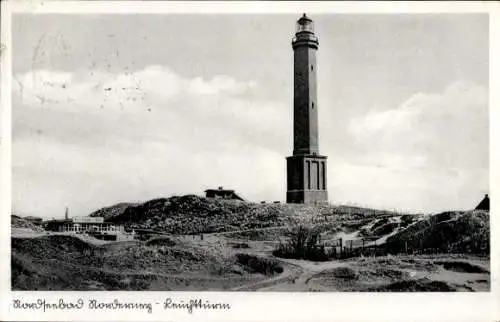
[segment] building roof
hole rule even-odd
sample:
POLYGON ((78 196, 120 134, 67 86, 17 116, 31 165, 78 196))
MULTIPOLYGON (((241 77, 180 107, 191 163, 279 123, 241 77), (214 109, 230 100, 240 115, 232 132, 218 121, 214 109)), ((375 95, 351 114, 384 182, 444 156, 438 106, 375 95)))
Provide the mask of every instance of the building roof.
POLYGON ((217 188, 219 189, 209 189, 205 190, 205 192, 207 195, 212 194, 218 196, 229 196, 231 200, 232 199, 244 200, 244 199, 237 195, 234 190, 226 189, 225 189, 221 186, 217 188))
POLYGON ((73 221, 70 219, 50 219, 45 222, 49 223, 70 223, 73 221))
POLYGON ((104 217, 95 217, 83 216, 79 216, 77 217, 73 217, 72 220, 73 222, 78 223, 100 223, 104 222, 104 217))
POLYGON ((101 217, 97 217, 79 216, 81 217, 76 217, 60 219, 50 219, 45 221, 45 222, 50 223, 103 223, 105 218, 101 217))
POLYGON ((302 13, 304 14, 300 17, 302 18, 299 18, 298 22, 301 23, 313 22, 312 21, 312 19, 305 14, 307 13, 302 13))
POLYGON ((478 210, 485 210, 489 211, 490 209, 490 203, 488 194, 486 194, 482 201, 477 205, 475 209, 478 210))
POLYGON ((208 189, 204 191, 207 192, 213 192, 222 194, 227 193, 234 193, 234 190, 224 189, 208 189))
POLYGON ((213 192, 217 194, 223 194, 234 193, 234 190, 228 189, 224 189, 223 186, 220 186, 216 189, 208 189, 204 191, 207 192, 213 192))

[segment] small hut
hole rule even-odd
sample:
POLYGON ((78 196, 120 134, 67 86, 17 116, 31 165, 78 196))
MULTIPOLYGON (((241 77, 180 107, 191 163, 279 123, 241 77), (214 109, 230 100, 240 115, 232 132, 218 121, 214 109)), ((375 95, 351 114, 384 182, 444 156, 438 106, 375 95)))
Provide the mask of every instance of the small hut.
POLYGON ((234 190, 231 190, 225 189, 221 186, 217 188, 219 189, 211 189, 205 190, 206 198, 224 199, 241 200, 245 200, 236 194, 234 190))

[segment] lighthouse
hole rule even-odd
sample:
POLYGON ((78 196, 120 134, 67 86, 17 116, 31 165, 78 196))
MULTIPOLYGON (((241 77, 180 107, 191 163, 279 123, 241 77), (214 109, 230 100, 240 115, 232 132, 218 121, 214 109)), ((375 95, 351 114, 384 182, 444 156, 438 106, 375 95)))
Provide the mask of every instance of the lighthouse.
POLYGON ((298 203, 315 204, 328 202, 327 183, 327 157, 320 155, 319 148, 318 122, 317 73, 316 54, 319 44, 318 39, 314 32, 314 22, 305 14, 297 21, 295 36, 292 41, 292 46, 294 53, 294 97, 293 120, 293 155, 286 158, 287 162, 287 203, 298 203))

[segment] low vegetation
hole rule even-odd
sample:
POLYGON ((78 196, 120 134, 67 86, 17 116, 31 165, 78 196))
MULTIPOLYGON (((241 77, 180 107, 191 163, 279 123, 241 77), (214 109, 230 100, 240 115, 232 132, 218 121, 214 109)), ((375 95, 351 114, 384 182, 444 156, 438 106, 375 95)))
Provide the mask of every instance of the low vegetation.
POLYGON ((12 238, 12 253, 11 257, 12 271, 11 281, 14 290, 187 290, 225 290, 248 282, 263 280, 266 276, 280 273, 284 270, 277 261, 251 256, 227 254, 215 248, 203 249, 168 238, 155 238, 147 242, 119 242, 99 246, 90 244, 71 236, 46 236, 34 238, 12 238))
POLYGON ((337 222, 325 229, 326 223, 304 225, 300 224, 289 230, 286 236, 286 241, 278 244, 272 255, 285 258, 306 259, 316 261, 323 261, 333 258, 342 258, 363 256, 381 256, 389 254, 411 254, 420 253, 427 254, 450 253, 462 253, 484 255, 489 254, 489 215, 487 211, 474 211, 447 212, 434 215, 422 216, 407 215, 392 217, 373 218, 367 223, 365 219, 359 222, 364 223, 356 234, 355 240, 343 240, 342 248, 338 247, 327 247, 321 237, 335 238, 339 232, 351 232, 349 226, 344 222, 337 222), (370 242, 378 239, 384 240, 375 245, 370 242), (351 241, 355 246, 351 248, 351 241))
MULTIPOLYGON (((294 285, 300 284, 310 290, 361 291, 446 291, 476 289, 485 290, 489 289, 489 270, 480 260, 486 260, 490 250, 489 237, 489 213, 484 211, 445 212, 434 215, 413 215, 351 207, 321 205, 257 204, 240 201, 206 199, 202 197, 188 196, 155 199, 144 203, 124 203, 98 210, 92 216, 104 216, 107 221, 123 224, 128 229, 136 229, 138 240, 105 244, 94 244, 72 236, 35 234, 12 238, 12 288, 16 290, 228 290, 245 285, 256 289, 276 280, 288 281, 294 285), (448 274, 456 279, 459 273, 470 274, 464 281, 449 281, 443 282, 427 279, 428 275, 448 274), (307 270, 308 279, 300 278, 295 282, 301 269, 307 270), (343 259, 329 263, 311 263, 307 261, 328 261, 333 259, 343 259), (341 238, 343 242, 342 248, 336 246, 341 238), (473 259, 460 259, 465 254, 473 259), (447 254, 437 260, 437 254, 447 254)), ((41 229, 31 221, 12 215, 12 226, 19 231, 41 229)))
MULTIPOLYGON (((11 226, 12 228, 16 228, 29 229, 33 231, 42 231, 43 229, 37 225, 32 222, 28 217, 20 217, 16 215, 11 215, 11 226)), ((33 218, 37 218, 35 217, 30 217, 33 218)))
POLYGON ((470 273, 488 273, 490 272, 486 269, 480 266, 472 264, 468 262, 460 261, 436 261, 435 264, 438 265, 442 265, 444 269, 457 272, 470 273))
POLYGON ((135 204, 124 207, 121 203, 117 209, 110 207, 98 211, 90 216, 104 216, 106 220, 138 229, 146 229, 175 234, 191 234, 210 233, 278 226, 284 224, 289 219, 279 205, 270 204, 262 205, 253 204, 240 201, 208 199, 192 195, 187 196, 154 199, 141 204, 135 204))
POLYGON ((490 248, 489 235, 490 237, 489 216, 488 212, 482 211, 469 211, 467 212, 447 212, 428 217, 413 224, 400 231, 392 236, 388 237, 384 246, 388 252, 396 253, 405 252, 423 252, 430 251, 436 253, 460 253, 489 254, 490 248))
POLYGON ((364 291, 375 292, 452 292, 457 291, 457 288, 450 284, 442 281, 436 281, 425 279, 419 279, 417 280, 403 280, 394 282, 387 285, 383 285, 376 287, 368 288, 364 291))
POLYGON ((232 245, 232 248, 241 249, 246 249, 251 248, 249 244, 247 243, 236 243, 232 245))
POLYGON ((258 273, 266 275, 271 275, 280 274, 283 272, 283 268, 278 261, 271 259, 256 256, 247 254, 239 253, 235 255, 237 262, 245 266, 249 272, 254 273, 258 273))
POLYGON ((299 225, 292 231, 290 239, 285 243, 280 243, 273 252, 273 255, 278 257, 300 259, 305 259, 315 261, 325 261, 329 259, 329 257, 325 250, 325 246, 321 242, 320 233, 319 231, 305 226, 299 225))
POLYGON ((146 241, 146 246, 167 246, 172 247, 170 246, 174 246, 178 243, 176 241, 169 237, 153 237, 146 241))
MULTIPOLYGON (((306 205, 274 204, 258 204, 235 200, 209 199, 193 195, 154 199, 143 203, 131 204, 123 203, 101 209, 91 214, 90 216, 102 216, 108 221, 123 224, 127 227, 131 228, 152 230, 172 234, 191 234, 247 231, 263 229, 270 229, 269 233, 279 232, 280 227, 294 226, 306 221, 318 226, 323 226, 323 231, 329 229, 336 229, 339 222, 343 223, 345 229, 355 230, 370 221, 372 217, 395 216, 394 212, 374 210, 356 207, 324 205, 318 206, 306 205)), ((248 238, 252 238, 250 231, 248 238)))
POLYGON ((443 254, 441 255, 395 256, 354 258, 335 263, 340 267, 333 267, 312 275, 308 283, 309 288, 327 291, 360 292, 437 292, 460 291, 489 291, 489 273, 487 269, 488 261, 469 256, 459 259, 459 255, 452 256, 443 254), (448 271, 458 272, 452 274, 448 271))

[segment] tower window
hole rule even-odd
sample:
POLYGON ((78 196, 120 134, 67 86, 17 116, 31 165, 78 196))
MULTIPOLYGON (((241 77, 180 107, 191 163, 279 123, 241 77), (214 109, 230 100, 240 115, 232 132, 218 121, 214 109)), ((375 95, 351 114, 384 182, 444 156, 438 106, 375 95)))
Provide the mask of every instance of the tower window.
POLYGON ((313 101, 312 104, 312 109, 314 109, 315 105, 313 101))
POLYGON ((308 185, 308 189, 311 189, 311 163, 310 161, 306 161, 307 163, 307 175, 308 185))
POLYGON ((311 71, 315 70, 314 69, 314 66, 312 64, 311 66, 311 71))

